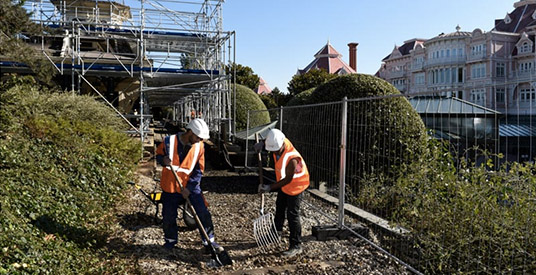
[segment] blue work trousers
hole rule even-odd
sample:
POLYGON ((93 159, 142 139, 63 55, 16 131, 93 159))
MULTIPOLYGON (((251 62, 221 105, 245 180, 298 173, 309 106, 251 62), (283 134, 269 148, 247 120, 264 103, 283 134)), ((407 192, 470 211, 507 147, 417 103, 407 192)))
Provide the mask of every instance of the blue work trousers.
MULTIPOLYGON (((175 245, 178 241, 178 229, 177 220, 178 214, 177 212, 179 205, 184 204, 184 207, 189 207, 185 204, 185 200, 180 193, 172 193, 162 192, 162 198, 161 198, 163 206, 162 210, 164 238, 167 245, 175 245)), ((214 228, 210 212, 209 212, 202 194, 197 192, 192 192, 189 197, 189 199, 195 210, 211 242, 214 242, 214 228)), ((202 241, 204 245, 208 245, 200 229, 199 231, 202 241)))

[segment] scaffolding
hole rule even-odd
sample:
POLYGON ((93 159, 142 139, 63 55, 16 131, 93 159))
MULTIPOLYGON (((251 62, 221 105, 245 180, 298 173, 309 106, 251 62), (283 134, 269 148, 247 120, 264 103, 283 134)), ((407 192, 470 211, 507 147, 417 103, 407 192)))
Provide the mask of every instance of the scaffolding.
MULTIPOLYGON (((33 21, 43 26, 44 30, 40 37, 27 38, 29 44, 44 55, 55 67, 62 79, 64 87, 78 93, 95 93, 118 113, 131 127, 129 133, 139 135, 143 146, 149 130, 149 124, 152 118, 151 110, 157 107, 171 110, 174 123, 186 123, 194 117, 202 117, 213 131, 220 131, 223 126, 231 133, 232 127, 232 106, 233 100, 229 76, 226 72, 226 67, 235 60, 235 32, 223 30, 222 0, 130 0, 119 2, 107 0, 27 0, 25 5, 33 21)), ((24 70, 25 65, 13 60, 2 60, 1 65, 4 72, 24 70)))

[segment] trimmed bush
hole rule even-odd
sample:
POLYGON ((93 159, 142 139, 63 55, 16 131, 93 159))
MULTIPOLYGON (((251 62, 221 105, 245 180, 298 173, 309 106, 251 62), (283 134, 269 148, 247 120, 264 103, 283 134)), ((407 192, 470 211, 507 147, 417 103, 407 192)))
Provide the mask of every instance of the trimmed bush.
POLYGON ((300 93, 292 98, 287 104, 287 106, 294 106, 305 105, 309 103, 310 101, 311 96, 313 92, 316 88, 311 88, 307 90, 300 93))
MULTIPOLYGON (((401 96, 399 91, 386 81, 370 75, 360 74, 351 74, 337 77, 319 86, 309 95, 305 94, 293 102, 312 104, 339 101, 346 97, 350 99, 363 99, 362 101, 348 102, 348 127, 347 138, 348 146, 347 175, 351 180, 347 185, 350 201, 378 215, 389 217, 393 209, 397 207, 395 191, 392 187, 398 178, 406 173, 404 165, 423 162, 427 148, 427 135, 425 127, 419 115, 412 107, 405 97, 401 96)), ((308 144, 324 144, 313 150, 310 155, 319 155, 331 160, 339 158, 338 149, 340 138, 341 109, 337 107, 326 107, 320 111, 318 107, 300 109, 291 115, 287 115, 285 119, 296 121, 289 129, 284 129, 294 138, 300 138, 302 132, 315 132, 315 141, 303 141, 308 144), (311 120, 316 122, 309 124, 302 123, 311 120)), ((321 171, 311 171, 316 181, 337 182, 338 174, 326 174, 321 171)), ((325 163, 312 164, 317 167, 326 167, 325 163)), ((319 157, 311 157, 310 161, 319 157)))
MULTIPOLYGON (((236 85, 236 104, 237 108, 236 113, 236 127, 238 131, 245 130, 247 124, 247 120, 248 110, 267 110, 265 105, 256 93, 252 90, 245 86, 241 85, 236 85)), ((268 112, 260 112, 251 115, 250 120, 250 128, 260 125, 270 123, 270 118, 268 112)))
POLYGON ((3 84, 0 95, 0 176, 2 180, 0 192, 0 274, 27 273, 44 273, 61 274, 84 273, 94 274, 126 272, 133 268, 115 257, 104 247, 113 217, 112 210, 125 184, 134 170, 140 155, 140 144, 120 132, 125 126, 112 110, 90 97, 60 93, 43 89, 28 79, 19 79, 17 83, 3 84))

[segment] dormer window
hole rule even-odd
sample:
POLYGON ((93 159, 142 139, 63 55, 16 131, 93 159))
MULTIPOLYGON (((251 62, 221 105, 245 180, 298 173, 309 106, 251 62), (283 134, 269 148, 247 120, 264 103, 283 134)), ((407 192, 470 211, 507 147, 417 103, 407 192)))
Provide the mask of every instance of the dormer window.
POLYGON ((504 17, 504 20, 505 24, 509 24, 513 21, 512 20, 507 12, 505 19, 504 17))
POLYGON ((519 48, 519 53, 531 53, 532 51, 532 45, 527 42, 523 42, 519 48))
POLYGON ((532 19, 536 20, 536 9, 532 15, 532 19))

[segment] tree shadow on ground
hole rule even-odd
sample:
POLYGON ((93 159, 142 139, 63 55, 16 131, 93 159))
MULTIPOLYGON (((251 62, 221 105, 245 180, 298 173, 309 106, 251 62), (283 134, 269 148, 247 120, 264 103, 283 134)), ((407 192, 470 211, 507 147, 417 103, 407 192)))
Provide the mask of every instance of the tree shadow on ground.
POLYGON ((196 268, 201 268, 201 262, 208 262, 210 259, 210 255, 204 255, 201 245, 199 249, 187 249, 183 248, 179 245, 172 249, 165 248, 161 245, 155 244, 134 244, 128 243, 119 238, 109 239, 107 247, 110 252, 119 253, 123 258, 150 259, 172 261, 178 261, 189 264, 196 268))
POLYGON ((259 182, 259 176, 211 176, 209 175, 202 178, 201 186, 203 191, 212 192, 222 194, 256 194, 259 182))

